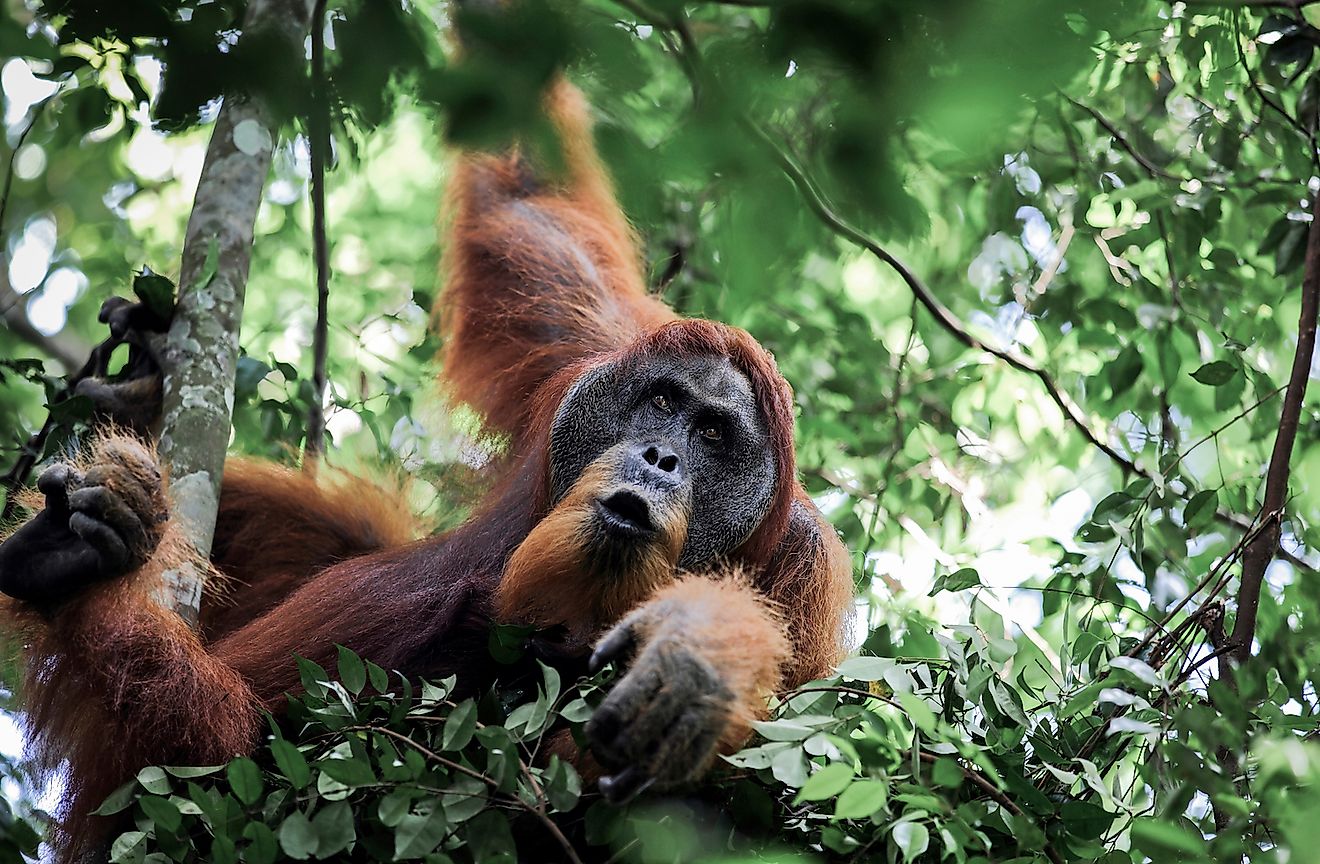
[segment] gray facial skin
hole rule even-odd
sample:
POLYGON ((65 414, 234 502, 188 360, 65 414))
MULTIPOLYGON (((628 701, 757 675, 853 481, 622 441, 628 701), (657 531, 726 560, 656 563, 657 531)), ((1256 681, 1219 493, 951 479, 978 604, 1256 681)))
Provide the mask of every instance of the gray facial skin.
MULTIPOLYGON (((748 538, 766 515, 777 479, 765 419, 759 415, 749 380, 723 355, 680 359, 659 356, 596 367, 575 383, 561 404, 552 423, 550 444, 552 505, 564 496, 586 467, 616 444, 626 444, 618 478, 650 506, 661 506, 673 495, 691 495, 688 535, 677 564, 691 570, 735 549, 748 538)), ((630 500, 624 510, 625 519, 640 507, 630 500)), ((612 519, 607 507, 602 519, 612 519)))

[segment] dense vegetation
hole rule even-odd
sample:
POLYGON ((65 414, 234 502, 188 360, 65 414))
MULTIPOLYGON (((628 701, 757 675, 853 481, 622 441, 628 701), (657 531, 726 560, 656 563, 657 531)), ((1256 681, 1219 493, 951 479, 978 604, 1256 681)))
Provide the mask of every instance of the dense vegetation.
MULTIPOLYGON (((549 726, 582 723, 602 683, 546 679, 528 692, 453 704, 444 681, 419 690, 348 653, 331 673, 304 666, 303 734, 220 769, 148 769, 105 806, 137 819, 114 852, 124 862, 319 859, 465 861, 596 857, 622 861, 1305 862, 1320 842, 1320 703, 1314 680, 1320 659, 1320 404, 1310 379, 1320 275, 1316 130, 1320 112, 1320 3, 1281 2, 784 0, 528 2, 463 63, 444 47, 445 5, 354 0, 328 4, 327 71, 335 155, 329 176, 331 464, 406 468, 418 510, 442 527, 462 518, 480 441, 472 417, 446 409, 429 383, 437 342, 424 331, 436 281, 435 207, 444 179, 441 142, 488 143, 527 133, 539 84, 564 64, 600 110, 599 136, 629 214, 645 238, 655 289, 682 311, 744 326, 771 348, 797 393, 800 464, 810 490, 855 554, 861 653, 829 680, 776 699, 772 718, 717 782, 691 797, 609 808, 564 763, 533 759, 549 726)), ((287 117, 259 218, 243 328, 231 450, 297 461, 307 428, 315 305, 306 121, 315 104, 302 58, 285 64, 242 41, 239 2, 8 3, 0 28, 8 157, 1 202, 0 470, 10 467, 55 402, 45 456, 76 440, 87 410, 58 385, 101 336, 95 310, 143 268, 174 275, 215 98, 226 88, 267 86, 287 117)), ((12 754, 0 849, 33 849, 41 788, 12 754)))

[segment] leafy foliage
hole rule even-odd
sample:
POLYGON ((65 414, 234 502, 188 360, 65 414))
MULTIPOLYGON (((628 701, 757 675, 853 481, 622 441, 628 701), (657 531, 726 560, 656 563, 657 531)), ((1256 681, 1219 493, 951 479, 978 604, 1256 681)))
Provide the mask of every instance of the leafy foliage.
MULTIPOLYGON (((540 820, 514 801, 541 802, 574 841, 646 862, 719 858, 1002 862, 1299 861, 1315 849, 1318 601, 1311 583, 1320 547, 1320 396, 1283 393, 1297 343, 1320 110, 1317 7, 1265 9, 1156 0, 922 4, 889 0, 784 0, 770 4, 613 0, 526 3, 506 27, 475 17, 471 48, 456 61, 440 39, 445 12, 432 3, 329 3, 328 55, 337 160, 330 177, 332 461, 400 466, 414 477, 414 503, 440 527, 459 520, 488 441, 432 393, 427 310, 436 289, 435 203, 444 180, 440 140, 487 143, 538 133, 530 107, 541 81, 564 62, 600 111, 599 141, 646 247, 654 289, 681 310, 744 326, 771 348, 798 394, 799 461, 811 493, 854 551, 863 652, 830 681, 784 699, 729 775, 697 798, 619 811, 568 797, 570 769, 523 758, 545 797, 505 758, 467 820, 449 818, 444 794, 418 791, 418 776, 449 784, 454 769, 424 759, 417 777, 385 781, 381 753, 416 753, 377 724, 487 776, 493 756, 480 735, 446 750, 447 696, 358 695, 352 661, 335 686, 313 671, 298 734, 239 767, 194 778, 154 773, 128 793, 140 834, 124 855, 284 856, 284 823, 299 851, 345 849, 345 807, 357 842, 392 860, 404 811, 380 808, 391 793, 412 821, 445 812, 444 853, 457 860, 504 854, 504 821, 526 849, 556 849, 540 820), (1219 665, 1243 599, 1242 554, 1272 521, 1283 529, 1264 579, 1246 663, 1219 665), (1283 513, 1259 513, 1285 399, 1302 400, 1283 513), (349 785, 317 766, 359 765, 381 784, 349 785), (931 295, 920 303, 894 259, 931 295)), ((288 119, 259 219, 235 407, 234 450, 294 460, 305 435, 312 303, 303 69, 273 69, 241 35, 241 3, 74 3, 0 15, 11 186, 2 208, 10 308, 84 348, 100 338, 95 310, 143 268, 173 274, 214 97, 228 87, 274 82, 288 119)), ((61 387, 47 349, 6 335, 0 342, 0 440, 12 462, 61 387)), ((535 749, 525 721, 578 724, 597 683, 550 698, 548 678, 526 709, 472 702, 485 730, 535 749)), ((77 404, 59 407, 76 439, 77 404)))
POLYGON ((577 690, 562 694, 559 675, 548 666, 531 699, 504 713, 496 701, 452 698, 456 681, 415 685, 341 648, 336 681, 310 661, 299 660, 304 693, 292 698, 288 725, 299 732, 294 742, 277 730, 256 758, 241 757, 224 766, 193 768, 148 768, 106 800, 100 814, 131 813, 136 828, 117 837, 110 857, 117 862, 153 861, 162 854, 170 861, 260 862, 334 859, 354 849, 374 860, 447 860, 509 860, 515 849, 511 821, 521 811, 548 823, 546 813, 572 811, 582 792, 577 771, 554 755, 537 763, 522 754, 540 750, 552 722, 562 718, 585 719, 591 709, 577 690))

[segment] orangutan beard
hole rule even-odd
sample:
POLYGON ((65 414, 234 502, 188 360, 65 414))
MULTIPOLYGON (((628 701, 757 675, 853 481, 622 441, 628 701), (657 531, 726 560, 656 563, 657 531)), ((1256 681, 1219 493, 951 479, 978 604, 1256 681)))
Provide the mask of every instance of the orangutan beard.
POLYGON ((649 501, 654 533, 646 537, 622 539, 610 535, 597 511, 597 503, 618 491, 613 459, 609 452, 588 467, 558 505, 538 523, 511 556, 495 595, 497 621, 532 625, 540 628, 565 627, 569 641, 585 645, 677 575, 677 562, 687 537, 688 509, 683 505, 660 507, 649 501))

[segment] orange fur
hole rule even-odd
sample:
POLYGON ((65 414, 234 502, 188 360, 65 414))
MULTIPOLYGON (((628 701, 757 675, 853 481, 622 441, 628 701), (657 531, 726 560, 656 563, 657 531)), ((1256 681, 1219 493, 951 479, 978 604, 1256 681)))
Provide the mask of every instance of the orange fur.
MULTIPOLYGON (((734 569, 717 574, 684 576, 656 592, 649 602, 681 606, 684 610, 683 629, 664 630, 666 638, 673 639, 705 658, 721 675, 722 681, 734 694, 734 708, 720 742, 720 752, 733 752, 750 737, 753 721, 765 717, 768 696, 780 687, 784 669, 791 655, 791 645, 785 633, 783 620, 743 571, 734 569)), ((641 639, 643 643, 654 635, 655 623, 643 618, 641 639)))
POLYGON ((209 593, 200 622, 208 640, 234 631, 275 606, 297 587, 331 564, 381 549, 403 545, 425 533, 410 509, 401 483, 378 483, 322 469, 316 476, 284 466, 243 458, 231 458, 226 464, 211 561, 227 578, 232 591, 209 593))
MULTIPOLYGON (((161 609, 153 598, 165 571, 189 561, 216 576, 204 562, 198 562, 172 521, 156 527, 161 539, 146 564, 127 578, 95 585, 51 613, 43 613, 8 598, 0 598, 0 614, 6 639, 21 647, 27 661, 23 692, 30 752, 39 771, 49 778, 64 765, 65 796, 48 839, 61 861, 91 853, 101 836, 90 814, 111 790, 143 765, 151 763, 218 763, 249 750, 256 743, 257 712, 242 710, 246 685, 240 675, 208 654, 200 639, 173 613, 161 609), (219 701, 241 709, 221 710, 200 725, 195 718, 219 701)), ((113 432, 98 439, 74 464, 81 470, 91 469, 113 447, 155 457, 141 441, 113 432)), ((122 467, 138 471, 138 466, 116 460, 122 467)))
POLYGON ((596 354, 616 349, 677 316, 646 292, 634 234, 614 201, 613 188, 594 150, 588 106, 578 90, 560 79, 546 97, 545 106, 561 140, 563 177, 547 180, 537 176, 536 155, 464 155, 457 167, 448 202, 450 239, 443 264, 445 288, 435 310, 445 339, 443 358, 447 387, 454 398, 478 409, 492 428, 513 436, 515 449, 531 425, 530 402, 540 386, 565 367, 596 354))

